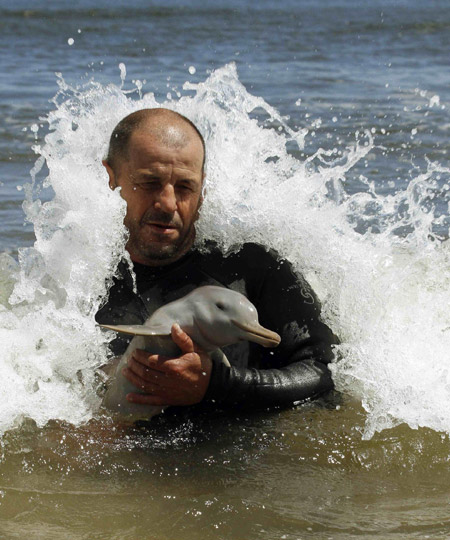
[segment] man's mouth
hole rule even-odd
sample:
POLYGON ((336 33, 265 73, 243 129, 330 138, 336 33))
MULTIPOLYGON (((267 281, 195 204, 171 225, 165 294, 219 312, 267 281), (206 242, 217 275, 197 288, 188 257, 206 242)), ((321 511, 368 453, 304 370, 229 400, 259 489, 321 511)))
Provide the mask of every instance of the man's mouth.
POLYGON ((165 223, 157 222, 146 222, 145 225, 149 227, 152 231, 161 234, 170 234, 178 230, 178 227, 174 225, 165 223))

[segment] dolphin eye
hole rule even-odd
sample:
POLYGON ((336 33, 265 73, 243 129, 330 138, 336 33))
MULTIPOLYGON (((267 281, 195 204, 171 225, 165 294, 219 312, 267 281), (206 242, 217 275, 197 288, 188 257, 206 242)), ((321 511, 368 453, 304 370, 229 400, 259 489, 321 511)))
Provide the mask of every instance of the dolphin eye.
POLYGON ((224 310, 225 308, 224 304, 220 302, 217 302, 216 305, 217 308, 221 310, 224 310))

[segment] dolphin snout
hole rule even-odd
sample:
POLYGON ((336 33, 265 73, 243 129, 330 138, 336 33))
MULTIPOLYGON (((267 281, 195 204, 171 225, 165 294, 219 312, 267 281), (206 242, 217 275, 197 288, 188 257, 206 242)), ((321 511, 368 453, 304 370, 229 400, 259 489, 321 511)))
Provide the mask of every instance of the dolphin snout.
POLYGON ((258 324, 242 323, 236 320, 231 319, 231 322, 237 327, 245 332, 245 339, 259 344, 265 347, 271 348, 279 345, 281 338, 277 333, 265 328, 258 324))

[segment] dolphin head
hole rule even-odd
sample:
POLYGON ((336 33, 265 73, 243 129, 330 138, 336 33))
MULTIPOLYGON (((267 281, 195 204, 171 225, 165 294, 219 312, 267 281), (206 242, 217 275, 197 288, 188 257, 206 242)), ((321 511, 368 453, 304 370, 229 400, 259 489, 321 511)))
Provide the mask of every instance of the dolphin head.
MULTIPOLYGON (((188 295, 192 307, 193 319, 192 338, 201 346, 207 350, 221 347, 244 340, 254 342, 266 347, 275 347, 282 341, 278 334, 259 325, 257 309, 245 296, 235 291, 217 286, 205 286, 197 289, 188 295)), ((186 330, 189 335, 189 329, 186 330)))
POLYGON ((158 336, 170 334, 172 324, 177 322, 184 331, 205 351, 211 351, 241 341, 249 341, 257 343, 265 347, 275 347, 282 341, 278 334, 267 329, 259 324, 257 311, 254 305, 243 295, 235 291, 223 287, 206 285, 198 288, 182 298, 159 308, 143 325, 122 325, 118 326, 100 325, 105 328, 128 334, 146 336, 158 336))

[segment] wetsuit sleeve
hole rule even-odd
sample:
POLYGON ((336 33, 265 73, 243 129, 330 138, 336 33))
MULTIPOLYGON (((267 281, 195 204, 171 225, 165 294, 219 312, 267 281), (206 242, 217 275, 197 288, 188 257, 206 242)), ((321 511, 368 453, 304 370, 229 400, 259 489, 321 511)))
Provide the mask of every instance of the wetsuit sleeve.
POLYGON ((213 373, 206 399, 218 403, 242 405, 246 407, 259 408, 278 406, 288 406, 316 398, 333 388, 333 384, 329 370, 326 365, 311 359, 302 362, 294 363, 282 369, 267 369, 263 370, 254 368, 226 367, 222 362, 214 365, 213 373))
POLYGON ((248 285, 248 296, 258 309, 259 319, 262 325, 279 333, 282 339, 278 349, 265 349, 257 345, 251 344, 246 367, 237 364, 227 368, 223 363, 213 362, 212 376, 206 399, 220 403, 261 408, 273 406, 288 406, 294 403, 316 398, 334 387, 327 365, 333 357, 332 345, 338 341, 331 331, 320 319, 320 305, 314 293, 308 284, 302 277, 295 274, 287 261, 278 261, 275 256, 266 253, 264 261, 258 266, 263 275, 259 280, 255 278, 248 285))

